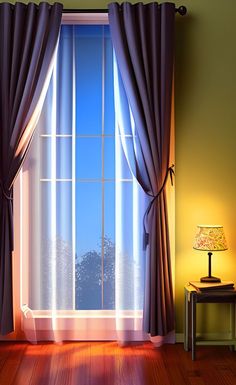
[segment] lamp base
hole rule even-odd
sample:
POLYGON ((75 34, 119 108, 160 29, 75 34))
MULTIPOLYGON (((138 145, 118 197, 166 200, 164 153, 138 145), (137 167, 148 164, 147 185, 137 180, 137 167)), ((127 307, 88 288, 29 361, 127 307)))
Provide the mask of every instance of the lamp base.
POLYGON ((220 283, 221 281, 221 279, 216 277, 210 276, 205 276, 207 277, 202 277, 200 278, 200 282, 207 283, 220 283))

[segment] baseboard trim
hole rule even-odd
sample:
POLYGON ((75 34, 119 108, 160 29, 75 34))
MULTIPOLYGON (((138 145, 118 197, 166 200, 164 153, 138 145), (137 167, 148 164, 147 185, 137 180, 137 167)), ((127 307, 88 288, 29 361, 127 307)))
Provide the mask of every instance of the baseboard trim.
POLYGON ((175 336, 176 343, 183 343, 184 341, 184 334, 182 333, 176 333, 175 336))
MULTIPOLYGON (((197 333, 196 337, 201 339, 202 340, 210 341, 210 340, 214 341, 215 340, 230 340, 232 337, 231 332, 225 332, 219 333, 197 333)), ((184 341, 184 333, 176 333, 175 335, 176 343, 183 343, 184 341)))

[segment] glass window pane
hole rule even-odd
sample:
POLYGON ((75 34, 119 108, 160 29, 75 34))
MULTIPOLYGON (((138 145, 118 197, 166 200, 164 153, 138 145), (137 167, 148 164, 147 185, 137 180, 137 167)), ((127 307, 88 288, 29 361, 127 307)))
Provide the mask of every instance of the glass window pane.
MULTIPOLYGON (((119 135, 117 135, 116 138, 117 143, 116 144, 116 178, 119 179, 131 179, 132 181, 132 175, 127 161, 119 135)), ((126 138, 125 140, 127 144, 127 140, 130 140, 130 138, 126 138)))
POLYGON ((54 74, 56 70, 56 89, 52 75, 44 103, 37 126, 39 131, 43 134, 51 134, 52 122, 56 119, 56 130, 57 134, 71 134, 72 130, 72 105, 73 107, 72 92, 73 85, 72 78, 73 42, 72 37, 73 33, 72 26, 62 26, 61 29, 59 47, 58 45, 57 64, 54 74), (52 104, 54 94, 56 93, 56 115, 54 110, 52 110, 52 104))
MULTIPOLYGON (((71 179, 72 175, 72 138, 70 137, 62 138, 64 137, 57 137, 56 140, 56 177, 59 179, 71 179)), ((49 179, 53 176, 51 171, 53 166, 54 159, 51 158, 51 154, 52 140, 55 140, 54 138, 48 137, 41 137, 41 144, 40 148, 41 152, 40 154, 41 160, 41 170, 40 175, 42 179, 49 179)))
POLYGON ((51 133, 52 113, 52 109, 53 87, 52 78, 51 78, 44 102, 43 106, 36 128, 35 132, 40 132, 40 134, 49 134, 51 133))
POLYGON ((63 244, 67 254, 68 254, 72 247, 72 182, 65 181, 67 182, 56 182, 56 220, 57 238, 63 244))
POLYGON ((105 234, 104 239, 104 309, 115 309, 115 182, 106 182, 104 186, 104 196, 105 200, 104 215, 104 230, 105 234))
POLYGON ((57 61, 57 84, 56 95, 57 99, 56 103, 57 117, 57 134, 71 134, 72 130, 72 112, 73 102, 72 98, 73 94, 73 78, 72 80, 73 72, 73 27, 66 25, 62 25, 61 29, 59 46, 58 50, 57 61))
POLYGON ((133 251, 132 245, 133 232, 132 227, 133 229, 133 187, 132 182, 120 182, 120 193, 118 198, 120 202, 119 205, 119 211, 120 215, 124 220, 122 221, 121 228, 116 229, 121 232, 119 233, 125 235, 120 239, 120 243, 125 256, 132 259, 133 251))
POLYGON ((72 138, 68 137, 57 137, 56 140, 56 163, 57 161, 56 170, 56 175, 58 179, 71 179, 72 177, 72 138))
POLYGON ((40 205, 42 212, 47 213, 47 215, 41 215, 41 237, 40 252, 41 256, 40 261, 40 288, 33 287, 34 291, 40 290, 40 307, 43 309, 50 309, 52 305, 52 293, 53 289, 52 280, 52 260, 51 256, 52 246, 52 230, 51 213, 52 209, 51 202, 51 191, 52 184, 49 182, 41 182, 41 205, 40 205))
POLYGON ((75 26, 75 38, 76 86, 76 130, 77 134, 99 134, 102 130, 102 48, 102 26, 75 26))
POLYGON ((45 213, 48 213, 48 215, 42 215, 41 218, 41 236, 43 243, 43 244, 48 241, 51 237, 51 214, 50 216, 51 210, 51 182, 41 182, 40 184, 41 196, 40 203, 41 211, 45 213))
POLYGON ((38 169, 39 165, 34 159, 28 159, 24 164, 26 168, 23 173, 22 180, 23 194, 22 198, 23 210, 23 229, 24 236, 22 239, 22 255, 28 256, 28 266, 29 270, 28 274, 29 284, 29 294, 28 292, 29 307, 33 309, 40 309, 41 307, 40 289, 41 285, 41 249, 42 243, 40 237, 41 223, 40 191, 40 186, 38 169), (27 162, 30 167, 27 167, 27 162))
POLYGON ((102 143, 101 138, 77 138, 76 141, 76 178, 90 179, 91 178, 101 178, 102 174, 102 146, 101 148, 102 143))
MULTIPOLYGON (((72 233, 71 229, 72 225, 71 215, 72 211, 71 202, 71 182, 57 182, 55 191, 52 182, 41 182, 41 209, 44 214, 40 216, 41 225, 40 260, 40 286, 32 285, 32 298, 40 297, 40 301, 37 305, 37 308, 46 309, 50 309, 54 307, 57 309, 73 309, 73 271, 74 259, 72 253, 72 233), (56 196, 51 196, 54 190, 56 196), (40 296, 38 295, 37 291, 40 291, 40 296), (56 211, 54 206, 56 203, 56 211)), ((34 255, 31 255, 32 260, 34 263, 34 255)), ((33 309, 36 305, 32 303, 33 309)))
POLYGON ((60 36, 59 48, 58 49, 57 64, 56 68, 57 72, 57 83, 55 93, 56 91, 57 105, 57 122, 57 134, 71 134, 72 130, 72 113, 73 99, 72 101, 73 93, 73 77, 73 31, 71 27, 67 25, 63 25, 60 36))
POLYGON ((56 182, 56 230, 57 228, 56 237, 56 267, 55 271, 56 275, 56 305, 57 309, 73 309, 73 289, 74 259, 72 253, 72 186, 71 182, 56 182))
MULTIPOLYGON (((39 285, 35 285, 35 278, 32 283, 31 296, 32 300, 31 305, 33 309, 51 309, 52 283, 52 274, 51 251, 52 237, 51 230, 52 230, 50 213, 51 213, 51 182, 40 182, 40 193, 41 197, 40 202, 40 206, 41 212, 47 213, 49 215, 40 215, 40 242, 39 246, 40 250, 39 282, 40 281, 39 285), (39 295, 39 299, 40 300, 36 301, 37 295, 39 295)), ((30 255, 32 266, 33 266, 35 262, 35 253, 30 255)), ((34 223, 34 219, 32 217, 31 225, 34 232, 36 230, 33 229, 34 223)))
POLYGON ((76 186, 76 268, 76 309, 101 309, 102 300, 101 293, 101 245, 102 223, 102 188, 101 183, 77 183, 76 186))
POLYGON ((104 177, 106 178, 110 178, 114 179, 115 177, 115 138, 113 137, 105 137, 104 140, 104 177))
POLYGON ((104 228, 105 238, 106 238, 110 239, 114 244, 115 240, 115 182, 105 182, 104 185, 104 203, 105 201, 104 208, 104 228))
MULTIPOLYGON (((51 177, 51 163, 52 159, 51 158, 51 137, 40 137, 40 178, 43 179, 50 179, 51 177)), ((30 157, 34 154, 30 155, 30 157)))
MULTIPOLYGON (((113 49, 110 37, 106 31, 104 31, 105 38, 104 47, 105 53, 104 51, 105 65, 105 77, 104 92, 105 90, 104 99, 104 130, 105 134, 114 134, 115 130, 115 125, 114 102, 114 97, 113 74, 113 49)), ((108 26, 105 27, 109 28, 108 26)))
POLYGON ((119 182, 119 192, 117 195, 116 202, 117 208, 116 215, 118 215, 116 232, 117 238, 117 248, 116 252, 117 258, 116 269, 116 283, 121 290, 121 294, 119 298, 119 302, 118 306, 125 310, 126 309, 132 309, 134 304, 134 287, 133 285, 134 269, 133 252, 134 254, 133 243, 133 214, 134 216, 133 207, 133 186, 131 182, 119 182))

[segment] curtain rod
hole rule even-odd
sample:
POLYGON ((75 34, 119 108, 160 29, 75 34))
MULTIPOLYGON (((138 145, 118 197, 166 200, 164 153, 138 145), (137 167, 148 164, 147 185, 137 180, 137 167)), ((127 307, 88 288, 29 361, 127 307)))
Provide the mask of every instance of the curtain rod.
MULTIPOLYGON (((108 13, 108 9, 63 9, 63 13, 108 13)), ((175 7, 175 12, 181 14, 179 15, 184 16, 187 12, 187 8, 184 6, 180 6, 176 8, 175 7)))

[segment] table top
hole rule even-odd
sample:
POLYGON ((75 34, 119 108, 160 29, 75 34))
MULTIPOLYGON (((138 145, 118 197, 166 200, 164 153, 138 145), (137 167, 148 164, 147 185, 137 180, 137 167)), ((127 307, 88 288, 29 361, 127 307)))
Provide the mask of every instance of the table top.
POLYGON ((207 301, 214 302, 232 302, 236 300, 236 292, 235 288, 231 289, 222 289, 218 290, 214 289, 208 289, 210 290, 205 289, 202 291, 199 290, 190 284, 189 283, 185 285, 185 289, 189 295, 192 295, 196 296, 198 302, 209 302, 207 301))

